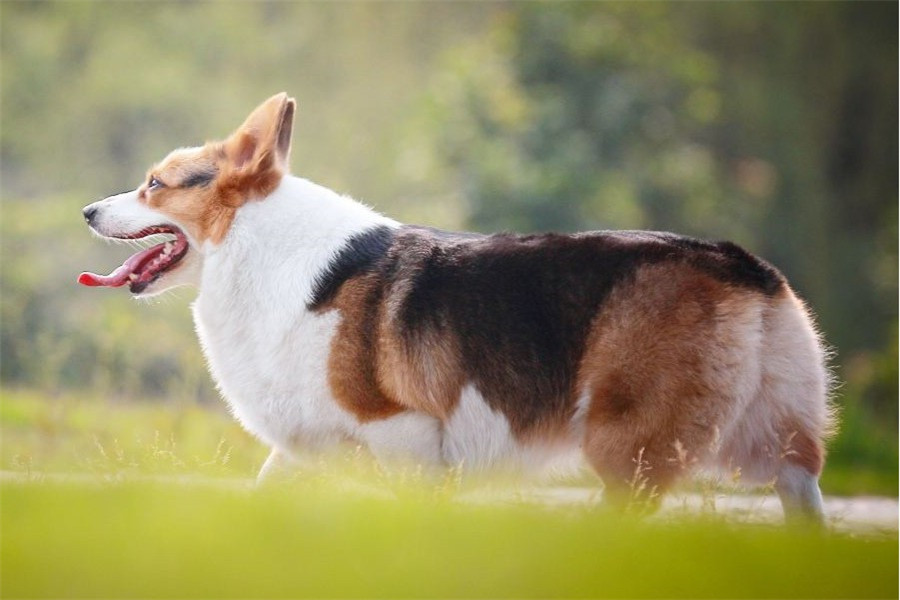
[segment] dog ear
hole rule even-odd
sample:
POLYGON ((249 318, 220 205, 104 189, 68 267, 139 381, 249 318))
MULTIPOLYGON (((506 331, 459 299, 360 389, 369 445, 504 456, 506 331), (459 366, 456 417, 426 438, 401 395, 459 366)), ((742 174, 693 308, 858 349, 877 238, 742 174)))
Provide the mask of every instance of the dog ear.
POLYGON ((226 154, 236 169, 251 173, 261 173, 273 170, 283 174, 288 171, 288 163, 291 141, 293 118, 296 105, 295 100, 283 92, 270 98, 261 104, 249 115, 245 121, 225 142, 226 154))

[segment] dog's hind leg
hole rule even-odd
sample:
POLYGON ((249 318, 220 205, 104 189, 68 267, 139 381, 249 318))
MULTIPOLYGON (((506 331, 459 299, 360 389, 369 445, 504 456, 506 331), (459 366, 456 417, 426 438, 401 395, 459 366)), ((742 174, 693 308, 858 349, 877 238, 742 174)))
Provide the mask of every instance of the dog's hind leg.
POLYGON ((788 290, 773 299, 764 318, 764 351, 758 393, 739 418, 731 431, 727 432, 719 458, 721 465, 740 469, 743 481, 747 483, 774 483, 783 505, 786 521, 795 522, 802 519, 821 523, 823 519, 822 497, 818 485, 818 478, 823 468, 825 452, 824 443, 833 427, 833 416, 828 402, 829 382, 825 353, 804 305, 788 290))
POLYGON ((756 294, 724 288, 716 281, 692 270, 660 266, 643 268, 636 276, 633 290, 625 288, 613 293, 595 322, 581 365, 581 386, 584 394, 584 454, 603 481, 611 499, 622 498, 629 504, 639 495, 651 509, 663 492, 683 476, 708 463, 717 451, 721 433, 754 395, 760 377, 759 362, 763 300, 756 294))
POLYGON ((775 488, 782 502, 786 523, 803 523, 822 524, 824 520, 823 502, 821 493, 818 483, 818 477, 799 465, 788 462, 781 467, 775 483, 775 488))

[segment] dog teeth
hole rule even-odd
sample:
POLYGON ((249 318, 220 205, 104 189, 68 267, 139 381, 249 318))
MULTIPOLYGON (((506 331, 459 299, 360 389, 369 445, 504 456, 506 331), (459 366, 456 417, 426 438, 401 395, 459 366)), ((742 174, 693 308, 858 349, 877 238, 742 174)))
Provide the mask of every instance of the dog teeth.
POLYGON ((137 280, 138 278, 138 276, 136 274, 132 273, 130 275, 129 273, 128 279, 133 282, 137 280))

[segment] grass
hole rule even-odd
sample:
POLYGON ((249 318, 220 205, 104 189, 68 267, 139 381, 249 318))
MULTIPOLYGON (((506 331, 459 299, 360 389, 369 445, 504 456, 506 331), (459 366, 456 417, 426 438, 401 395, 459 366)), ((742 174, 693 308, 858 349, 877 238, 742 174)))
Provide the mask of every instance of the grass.
MULTIPOLYGON (((99 400, 89 395, 71 393, 49 396, 36 391, 7 389, 0 392, 0 469, 17 471, 115 473, 148 472, 253 477, 267 455, 266 449, 241 429, 221 404, 202 406, 193 403, 99 400)), ((823 493, 841 495, 898 495, 897 441, 888 434, 874 432, 851 413, 845 413, 840 436, 832 442, 828 462, 821 482, 823 493)))
MULTIPOLYGON (((896 496, 898 492, 898 455, 897 418, 888 414, 879 422, 873 422, 873 416, 863 411, 859 403, 849 397, 841 410, 839 435, 829 444, 829 453, 821 481, 822 488, 827 493, 842 495, 875 494, 896 496)), ((896 384, 893 392, 896 398, 896 384)))
POLYGON ((549 507, 534 503, 475 503, 462 501, 454 478, 437 485, 412 476, 391 479, 369 467, 358 454, 350 454, 322 469, 310 468, 298 478, 264 490, 234 484, 250 479, 266 455, 265 448, 247 436, 223 410, 161 403, 107 402, 71 395, 48 398, 37 393, 6 390, 0 400, 0 424, 3 435, 0 467, 20 475, 0 481, 0 596, 28 598, 154 598, 409 597, 826 598, 897 597, 897 532, 861 536, 727 522, 716 515, 639 520, 584 506, 549 507), (41 473, 90 473, 89 479, 43 477, 41 473))
POLYGON ((99 401, 88 396, 73 394, 50 397, 27 390, 5 390, 0 397, 0 430, 3 434, 0 449, 0 470, 109 474, 149 473, 158 474, 201 474, 207 476, 252 476, 266 457, 266 449, 247 434, 223 408, 161 402, 99 401))
POLYGON ((897 597, 897 537, 862 538, 764 527, 734 526, 703 520, 664 524, 617 518, 597 512, 541 509, 534 506, 472 506, 437 498, 401 494, 388 498, 356 493, 319 482, 254 492, 208 487, 136 482, 92 486, 42 483, 4 484, 1 491, 3 531, 0 552, 3 597, 241 598, 250 597, 547 597, 840 598, 897 597))

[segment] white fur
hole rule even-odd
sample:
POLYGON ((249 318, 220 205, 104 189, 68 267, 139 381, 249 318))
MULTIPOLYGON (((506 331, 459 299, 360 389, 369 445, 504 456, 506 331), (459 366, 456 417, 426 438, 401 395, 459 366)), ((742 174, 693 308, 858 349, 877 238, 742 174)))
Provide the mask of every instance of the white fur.
POLYGON ((257 485, 271 478, 274 473, 282 471, 288 459, 286 453, 276 447, 272 449, 269 455, 260 469, 257 476, 257 485))
POLYGON ((105 198, 86 207, 98 209, 93 222, 93 229, 102 236, 113 237, 127 235, 171 220, 138 201, 138 189, 105 198))
POLYGON ((592 400, 592 396, 590 386, 586 386, 579 395, 576 401, 575 409, 569 425, 574 439, 583 440, 586 433, 586 422, 592 400))
POLYGON ((800 521, 806 519, 820 522, 823 518, 823 501, 816 477, 797 465, 785 462, 781 467, 775 483, 776 490, 781 500, 785 516, 788 521, 800 521))
POLYGON ((792 422, 800 429, 813 435, 822 435, 829 427, 829 409, 826 401, 829 391, 829 378, 823 348, 811 320, 799 300, 792 294, 766 309, 762 317, 762 327, 759 351, 750 355, 757 357, 755 361, 747 360, 747 369, 757 383, 754 394, 735 416, 732 428, 723 433, 723 458, 745 466, 742 475, 748 482, 767 482, 776 477, 784 462, 785 452, 790 444, 784 433, 776 430, 778 423, 792 422))
POLYGON ((446 424, 442 450, 447 463, 453 466, 463 465, 467 470, 480 471, 502 459, 508 459, 515 453, 515 444, 508 421, 504 416, 487 405, 480 393, 472 384, 468 384, 462 389, 458 403, 451 417, 446 424))
POLYGON ((442 454, 447 465, 455 467, 461 466, 466 473, 480 473, 489 469, 494 470, 504 469, 515 472, 537 473, 559 467, 567 469, 571 467, 571 454, 579 445, 574 437, 554 443, 538 439, 526 445, 515 439, 506 416, 490 407, 475 386, 469 383, 461 391, 459 400, 450 418, 445 424, 442 443, 442 454))
POLYGON ((439 419, 422 413, 409 411, 384 419, 371 421, 359 426, 357 437, 365 443, 375 458, 382 464, 393 463, 409 463, 431 469, 443 466, 444 462, 441 451, 442 425, 439 419))
POLYGON ((327 383, 327 366, 330 344, 340 317, 335 311, 317 314, 306 309, 316 279, 349 236, 374 224, 396 225, 396 223, 351 200, 305 180, 286 175, 277 189, 262 201, 249 202, 239 209, 230 230, 220 245, 206 244, 203 249, 204 263, 199 295, 193 306, 196 329, 214 377, 235 416, 251 432, 267 444, 289 452, 297 446, 316 447, 345 438, 357 438, 360 427, 354 417, 337 406, 327 383))

